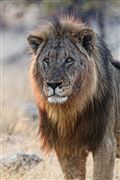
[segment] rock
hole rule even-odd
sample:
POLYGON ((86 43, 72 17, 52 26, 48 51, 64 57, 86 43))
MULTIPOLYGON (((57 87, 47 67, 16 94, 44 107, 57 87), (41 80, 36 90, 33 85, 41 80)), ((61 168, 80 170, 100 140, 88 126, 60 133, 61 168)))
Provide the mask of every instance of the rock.
POLYGON ((6 171, 6 172, 8 171, 12 173, 21 171, 23 172, 30 169, 39 164, 42 160, 40 157, 35 154, 30 154, 19 152, 17 152, 17 153, 2 159, 0 162, 0 166, 2 169, 2 171, 6 171))

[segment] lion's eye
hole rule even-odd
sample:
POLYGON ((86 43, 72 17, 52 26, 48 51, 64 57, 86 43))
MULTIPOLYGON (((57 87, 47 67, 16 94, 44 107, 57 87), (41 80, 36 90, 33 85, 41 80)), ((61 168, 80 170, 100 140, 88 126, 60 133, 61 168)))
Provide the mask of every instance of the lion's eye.
POLYGON ((44 58, 42 61, 43 66, 44 70, 47 70, 49 67, 49 58, 44 58))
POLYGON ((74 61, 73 58, 69 57, 68 57, 65 62, 68 64, 74 63, 72 62, 74 61))
POLYGON ((43 61, 43 63, 49 64, 49 59, 48 58, 44 58, 43 61))

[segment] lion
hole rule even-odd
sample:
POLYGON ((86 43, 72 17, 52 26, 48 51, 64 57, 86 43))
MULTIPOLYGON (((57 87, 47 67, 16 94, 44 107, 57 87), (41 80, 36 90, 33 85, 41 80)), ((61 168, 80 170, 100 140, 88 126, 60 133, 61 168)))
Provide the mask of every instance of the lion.
POLYGON ((75 179, 86 180, 86 162, 89 152, 92 152, 94 165, 93 180, 112 180, 115 160, 115 156, 120 157, 120 63, 114 61, 109 49, 103 39, 90 28, 85 25, 81 20, 73 15, 67 14, 62 15, 56 15, 42 20, 39 27, 28 36, 28 41, 33 54, 30 69, 30 76, 37 106, 38 106, 40 119, 40 129, 41 147, 46 154, 52 150, 55 151, 57 157, 66 180, 67 179, 75 179))

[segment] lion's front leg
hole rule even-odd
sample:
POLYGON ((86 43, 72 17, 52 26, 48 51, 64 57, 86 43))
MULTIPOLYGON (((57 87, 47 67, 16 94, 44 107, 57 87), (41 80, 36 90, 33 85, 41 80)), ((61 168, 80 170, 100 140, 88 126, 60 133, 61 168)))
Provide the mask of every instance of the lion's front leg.
POLYGON ((115 137, 113 136, 112 138, 106 137, 104 139, 101 145, 93 154, 94 165, 93 178, 95 180, 112 180, 113 178, 114 162, 115 162, 116 144, 115 137))
POLYGON ((87 155, 84 151, 84 154, 83 151, 80 155, 76 155, 72 154, 61 156, 56 153, 58 158, 58 160, 62 169, 64 176, 66 180, 85 180, 86 178, 86 161, 87 155))

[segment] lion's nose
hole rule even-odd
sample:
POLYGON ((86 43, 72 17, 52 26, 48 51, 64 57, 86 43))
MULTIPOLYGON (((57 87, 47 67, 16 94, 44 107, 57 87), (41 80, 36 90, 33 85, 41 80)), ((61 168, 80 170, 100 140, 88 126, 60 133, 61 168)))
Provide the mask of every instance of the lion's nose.
POLYGON ((47 83, 47 86, 52 88, 54 91, 58 86, 59 88, 62 84, 62 82, 58 82, 50 83, 51 82, 47 83))

